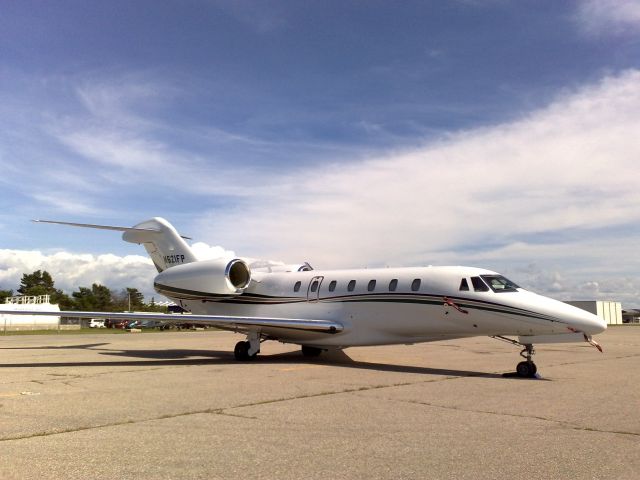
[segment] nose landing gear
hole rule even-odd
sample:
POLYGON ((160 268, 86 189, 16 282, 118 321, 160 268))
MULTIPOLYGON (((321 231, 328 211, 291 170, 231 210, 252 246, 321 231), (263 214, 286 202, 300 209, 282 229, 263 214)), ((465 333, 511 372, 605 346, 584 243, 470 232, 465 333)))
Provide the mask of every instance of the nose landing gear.
POLYGON ((533 346, 532 344, 526 344, 520 354, 526 360, 519 363, 516 368, 516 372, 520 377, 527 378, 534 378, 537 372, 537 368, 536 364, 532 361, 532 357, 535 353, 533 346))
POLYGON ((522 378, 535 378, 537 371, 537 367, 532 358, 535 353, 535 351, 532 344, 523 344, 515 340, 498 335, 491 337, 505 342, 524 347, 520 353, 520 355, 526 360, 519 363, 516 367, 516 375, 522 378))

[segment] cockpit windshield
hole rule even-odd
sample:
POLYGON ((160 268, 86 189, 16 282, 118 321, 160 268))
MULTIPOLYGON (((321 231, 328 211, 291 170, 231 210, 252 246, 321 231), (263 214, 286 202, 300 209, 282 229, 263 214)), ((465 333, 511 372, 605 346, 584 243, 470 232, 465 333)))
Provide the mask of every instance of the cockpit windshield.
POLYGON ((497 293, 508 292, 516 292, 520 288, 518 285, 501 275, 481 275, 481 277, 490 287, 493 291, 497 293))

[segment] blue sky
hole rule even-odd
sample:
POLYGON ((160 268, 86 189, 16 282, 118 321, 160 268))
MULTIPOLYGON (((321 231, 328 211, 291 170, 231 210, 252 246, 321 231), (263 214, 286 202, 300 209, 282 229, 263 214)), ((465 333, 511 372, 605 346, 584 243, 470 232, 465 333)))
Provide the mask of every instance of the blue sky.
POLYGON ((319 267, 464 263, 500 270, 540 292, 561 298, 613 298, 640 307, 636 162, 640 148, 634 135, 640 124, 640 4, 636 1, 530 2, 526 1, 340 2, 195 1, 159 2, 6 2, 0 21, 0 250, 0 288, 14 288, 21 269, 41 266, 58 271, 58 282, 68 290, 97 280, 118 288, 131 281, 147 292, 154 273, 147 263, 123 269, 115 264, 143 252, 112 234, 33 225, 27 219, 38 218, 130 225, 153 216, 162 216, 199 241, 247 255, 290 261, 307 260, 319 267))

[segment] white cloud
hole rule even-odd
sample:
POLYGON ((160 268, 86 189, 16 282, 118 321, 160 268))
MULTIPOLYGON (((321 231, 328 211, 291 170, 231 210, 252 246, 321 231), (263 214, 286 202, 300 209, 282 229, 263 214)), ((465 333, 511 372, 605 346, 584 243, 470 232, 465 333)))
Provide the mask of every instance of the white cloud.
POLYGON ((116 290, 127 287, 135 287, 144 292, 150 292, 155 269, 150 259, 139 255, 118 256, 110 254, 97 255, 87 254, 75 254, 67 252, 46 253, 38 251, 12 250, 4 249, 0 251, 0 286, 4 289, 17 289, 23 274, 32 272, 36 270, 46 270, 52 275, 57 287, 69 293, 81 286, 90 286, 94 283, 102 284, 116 290))
POLYGON ((591 34, 614 34, 629 33, 637 35, 640 24, 640 1, 636 0, 585 0, 580 3, 577 14, 577 20, 582 29, 591 34))
MULTIPOLYGON (((158 299, 159 295, 153 291, 153 279, 157 272, 151 260, 147 256, 135 255, 120 256, 111 254, 94 255, 65 252, 46 253, 39 251, 0 249, 0 289, 8 289, 17 290, 23 274, 45 269, 51 274, 57 287, 69 294, 81 287, 89 287, 94 283, 102 284, 116 291, 129 287, 137 288, 149 299, 154 296, 158 299)), ((212 258, 235 256, 234 253, 217 246, 210 246, 199 241, 192 246, 197 257, 202 260, 212 258)))
POLYGON ((637 236, 629 235, 613 235, 603 238, 600 232, 586 232, 577 239, 540 242, 515 241, 506 245, 463 252, 453 250, 437 253, 444 263, 459 263, 467 265, 487 266, 504 274, 525 288, 562 300, 581 300, 592 299, 621 301, 627 305, 640 305, 640 263, 637 258, 638 242, 637 236))
POLYGON ((201 242, 194 242, 191 246, 193 252, 198 260, 205 260, 221 258, 228 258, 235 257, 235 252, 227 250, 222 247, 218 246, 211 246, 205 243, 201 242))
MULTIPOLYGON (((512 266, 543 258, 556 260, 545 265, 565 271, 569 277, 580 264, 596 274, 602 265, 627 263, 638 271, 638 258, 628 249, 616 248, 617 237, 607 229, 637 224, 640 219, 640 190, 637 186, 640 120, 640 71, 628 71, 577 91, 565 93, 549 106, 513 123, 468 131, 413 151, 400 152, 358 162, 318 164, 298 174, 291 174, 271 192, 263 192, 234 208, 205 214, 194 231, 202 232, 204 239, 235 248, 238 254, 280 258, 290 262, 308 260, 316 267, 427 264, 442 263, 442 252, 463 252, 474 245, 527 246, 511 258, 512 266), (558 243, 563 255, 538 250, 528 237, 567 230, 586 233, 567 247, 567 241, 558 243), (589 265, 571 260, 588 252, 595 237, 604 237, 611 241, 600 244, 599 256, 587 255, 589 265)), ((579 274, 581 281, 597 281, 579 274)), ((601 275, 615 275, 613 270, 601 275)))
POLYGON ((60 135, 59 139, 73 151, 86 158, 105 165, 130 170, 145 172, 171 168, 170 158, 164 151, 163 145, 139 138, 135 136, 131 137, 123 132, 109 131, 103 129, 76 131, 60 135))
POLYGON ((33 199, 46 205, 50 208, 54 208, 58 211, 70 214, 76 215, 80 214, 85 215, 93 215, 104 214, 105 210, 101 208, 94 206, 91 201, 86 195, 78 195, 70 190, 58 191, 51 189, 47 193, 43 193, 36 191, 29 194, 33 199))
MULTIPOLYGON (((213 152, 211 158, 182 151, 169 141, 157 140, 169 127, 136 120, 135 104, 150 99, 145 90, 129 89, 119 98, 116 89, 83 89, 80 96, 86 112, 42 129, 83 160, 73 169, 55 168, 43 173, 39 190, 32 181, 28 189, 41 192, 39 200, 65 212, 95 214, 115 197, 128 194, 120 185, 127 181, 133 192, 175 199, 184 215, 200 215, 200 219, 185 230, 193 236, 233 248, 239 255, 299 262, 307 260, 317 268, 358 266, 460 263, 470 261, 498 270, 518 273, 517 278, 561 298, 579 296, 581 285, 597 285, 602 296, 616 285, 640 306, 640 298, 632 273, 640 268, 633 246, 606 232, 609 228, 635 225, 640 218, 640 191, 636 184, 640 143, 636 140, 640 125, 640 71, 627 71, 576 91, 563 92, 551 105, 512 123, 462 132, 413 150, 399 151, 359 160, 363 152, 336 151, 331 159, 326 153, 294 171, 258 170, 238 160, 232 163, 213 152), (195 193, 228 206, 201 213, 184 204, 184 197, 195 193), (586 232, 577 240, 540 243, 530 236, 565 231, 586 232), (537 264, 537 273, 520 272, 524 265, 537 264), (65 190, 76 190, 76 198, 65 198, 65 190)), ((108 262, 100 264, 97 256, 84 264, 84 272, 105 268, 104 282, 113 288, 121 287, 111 279, 127 280, 126 274, 108 262)), ((251 143, 251 138, 234 138, 215 130, 206 147, 232 142, 251 143)), ((154 273, 153 267, 139 284, 129 284, 148 292, 154 273)), ((96 276, 87 273, 68 289, 91 284, 96 276)), ((13 282, 0 285, 12 289, 27 270, 14 273, 13 282)), ((216 247, 206 248, 202 255, 217 255, 216 247)), ((60 282, 66 270, 60 268, 60 282)))

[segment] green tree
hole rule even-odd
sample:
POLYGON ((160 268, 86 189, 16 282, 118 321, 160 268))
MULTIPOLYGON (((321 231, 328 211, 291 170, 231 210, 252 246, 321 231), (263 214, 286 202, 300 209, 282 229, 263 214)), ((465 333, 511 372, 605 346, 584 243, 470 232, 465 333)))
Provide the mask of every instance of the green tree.
POLYGON ((145 305, 144 300, 144 295, 135 288, 126 288, 128 298, 130 305, 130 310, 144 310, 145 305))
POLYGON ((50 274, 46 271, 38 270, 30 274, 23 274, 20 285, 17 291, 22 295, 36 296, 39 295, 50 295, 56 293, 56 290, 54 286, 54 282, 50 274))
POLYGON ((20 285, 17 291, 19 294, 29 296, 50 295, 50 300, 52 304, 58 304, 61 310, 67 310, 73 308, 73 300, 61 290, 55 288, 55 283, 52 277, 47 271, 38 270, 30 274, 23 274, 20 285))
POLYGON ((0 304, 4 304, 7 297, 9 297, 13 296, 13 290, 0 290, 0 304))
POLYGON ((114 311, 126 311, 130 309, 133 311, 147 311, 144 301, 144 295, 137 289, 128 287, 121 290, 118 294, 114 294, 114 311))
POLYGON ((56 294, 51 295, 51 304, 58 304, 60 309, 64 311, 69 310, 77 310, 75 303, 72 298, 68 295, 59 290, 58 290, 56 294))
POLYGON ((85 310, 92 311, 113 311, 112 296, 111 291, 105 286, 94 283, 91 288, 83 287, 79 287, 78 291, 73 292, 72 295, 75 309, 83 311, 85 310))

